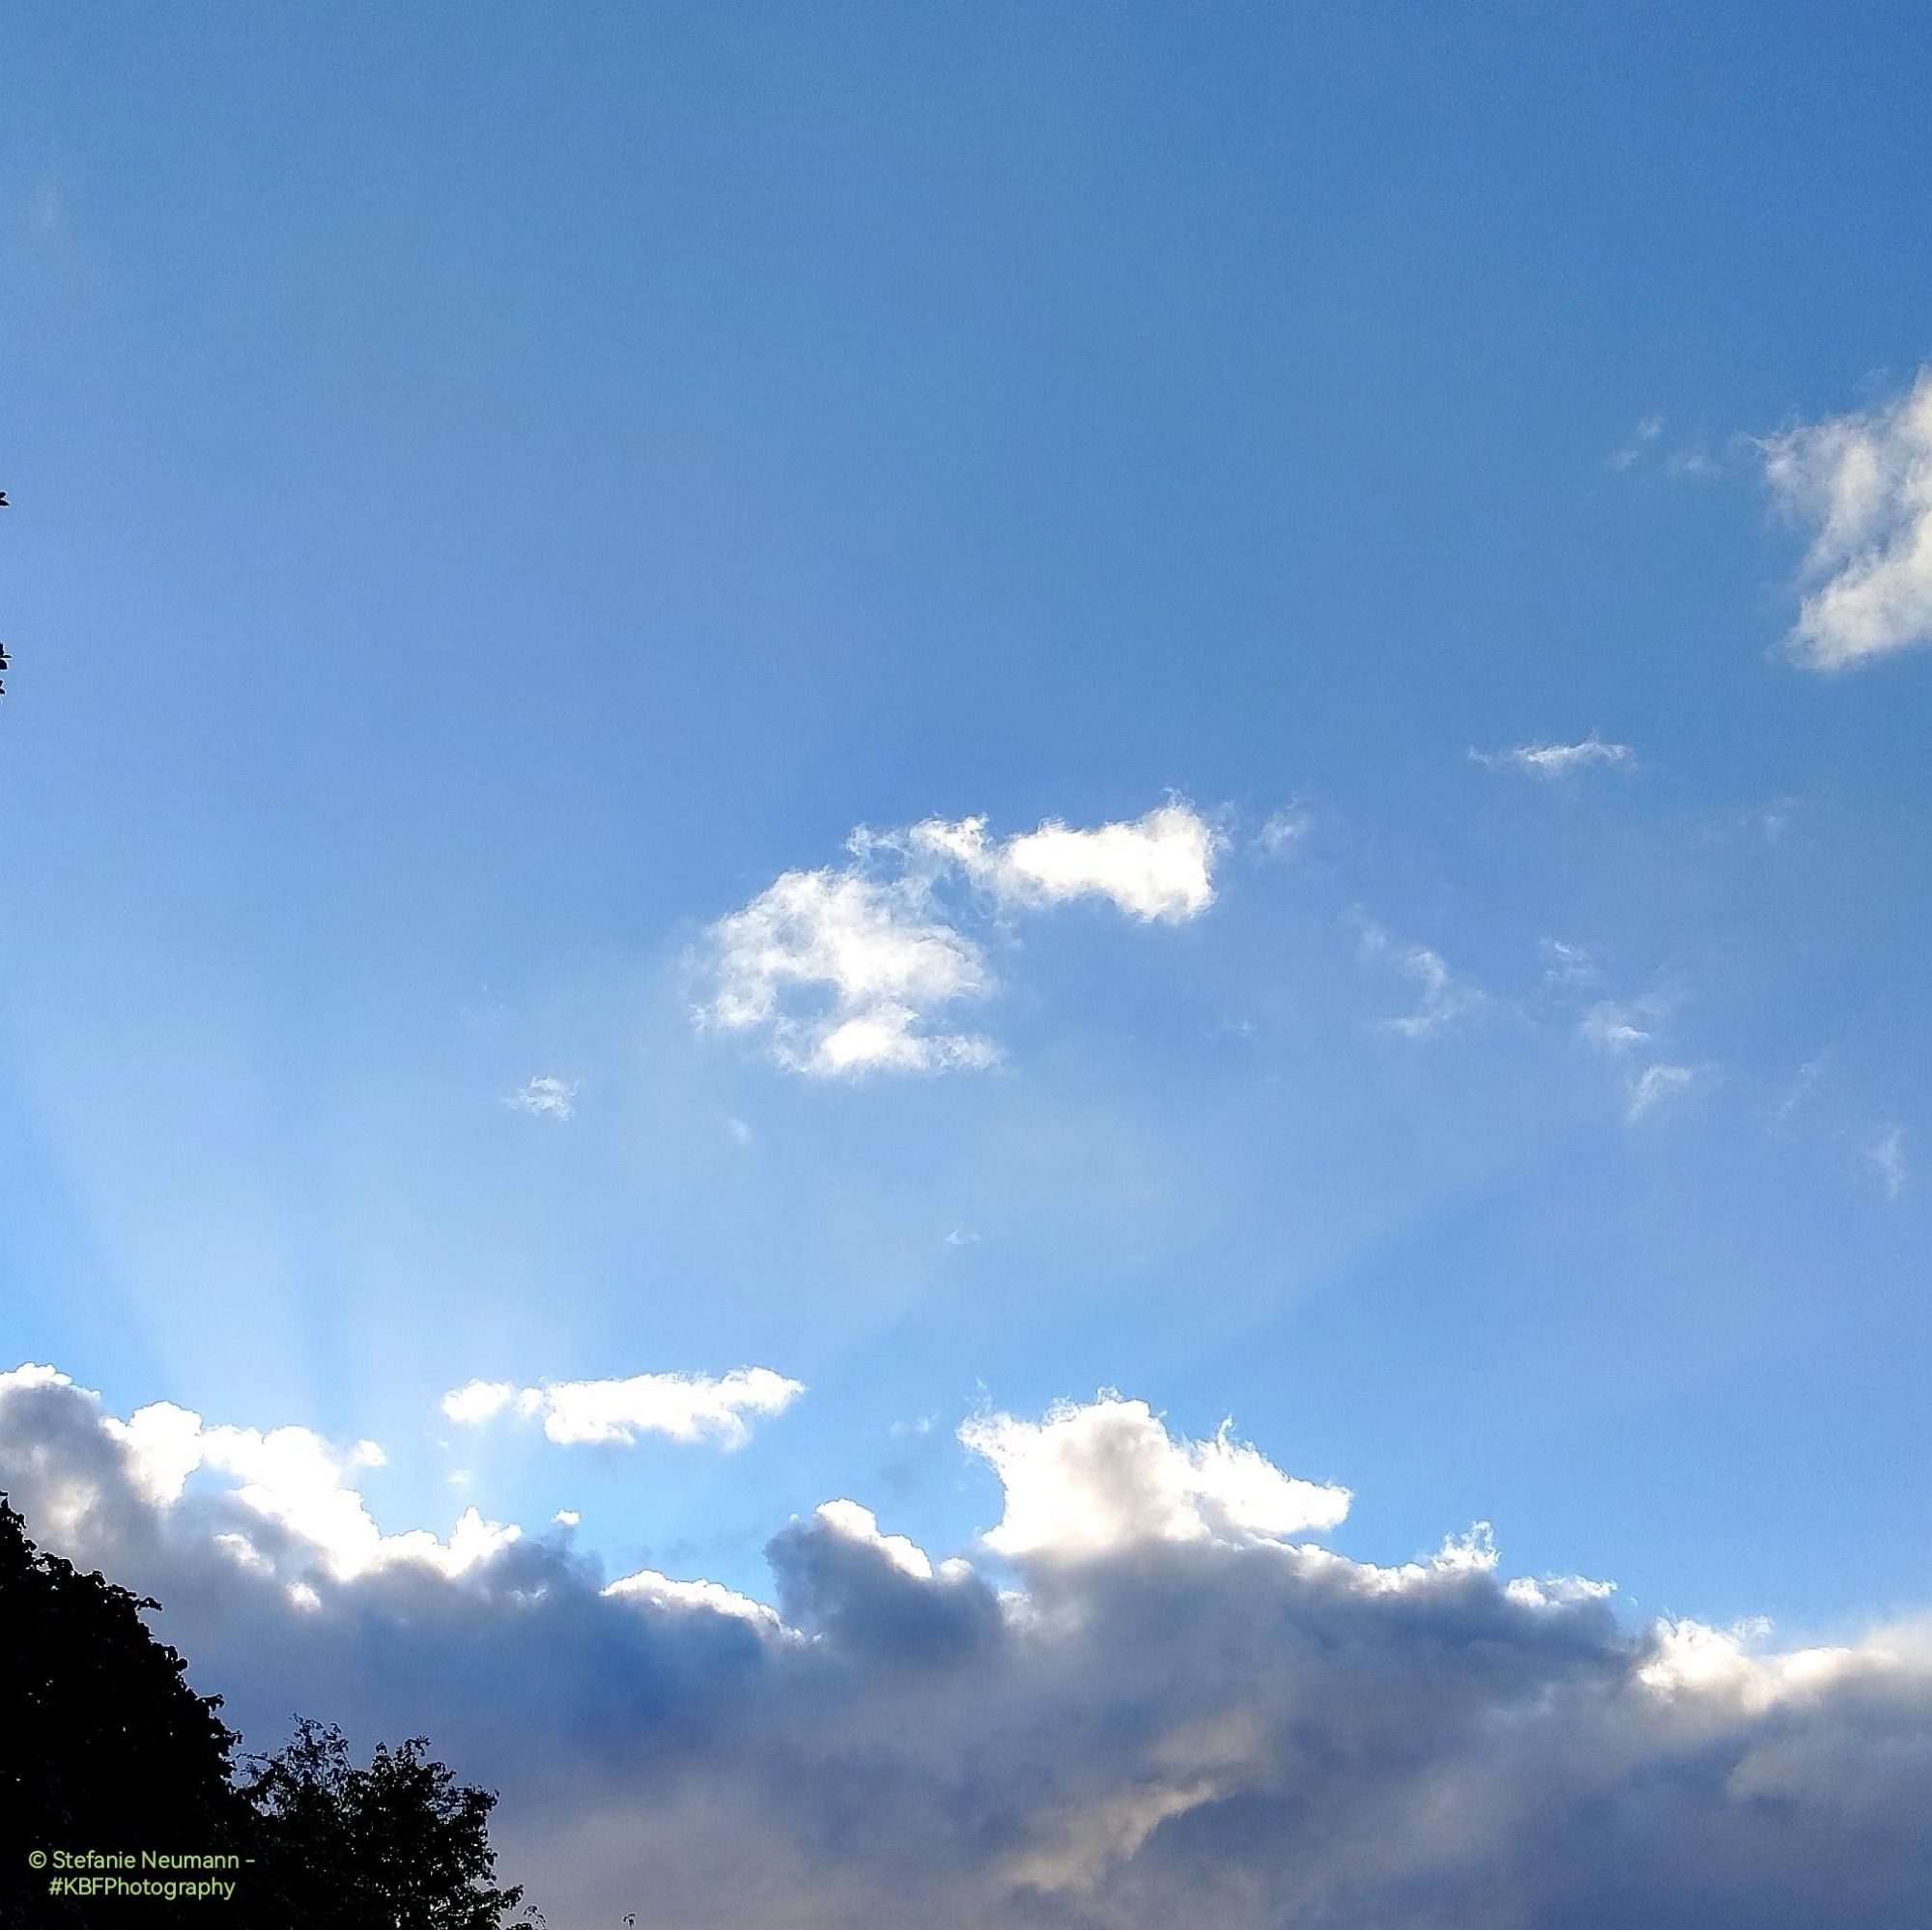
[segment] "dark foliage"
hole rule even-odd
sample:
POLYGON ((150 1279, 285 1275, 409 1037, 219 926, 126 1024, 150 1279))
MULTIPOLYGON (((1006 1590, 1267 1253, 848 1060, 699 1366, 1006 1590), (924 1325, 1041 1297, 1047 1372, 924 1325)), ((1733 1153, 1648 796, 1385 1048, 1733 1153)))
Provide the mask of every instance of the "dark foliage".
POLYGON ((218 1698, 196 1695, 185 1682, 185 1660, 148 1631, 142 1612, 156 1605, 34 1547, 17 1513, 0 1495, 0 1922, 10 1926, 86 1920, 81 1907, 51 1901, 26 1863, 30 1851, 59 1847, 234 1850, 247 1828, 246 1808, 231 1783, 231 1754, 236 1739, 218 1717, 218 1698))
POLYGON ((211 1908, 234 1930, 498 1930, 521 1900, 520 1889, 496 1886, 487 1824, 495 1797, 458 1782, 418 1739, 377 1748, 367 1767, 355 1766, 340 1731, 306 1720, 278 1754, 250 1760, 244 1780, 236 1782, 236 1737, 219 1718, 219 1698, 198 1695, 186 1684, 185 1659, 151 1633, 143 1614, 158 1605, 35 1547, 18 1514, 0 1495, 0 1930, 96 1922, 109 1905, 48 1895, 48 1872, 30 1867, 31 1853, 91 1850, 237 1855, 236 1899, 225 1905, 124 1901, 111 1907, 148 1921, 208 1921, 211 1908))
POLYGON ((258 1761, 243 1792, 256 1813, 260 1861, 252 1888, 267 1921, 298 1922, 317 1930, 496 1930, 521 1900, 520 1888, 496 1887, 486 1823, 496 1798, 483 1790, 458 1785, 446 1768, 428 1757, 426 1739, 413 1738, 393 1748, 379 1744, 367 1768, 355 1767, 340 1730, 305 1720, 280 1753, 258 1761))

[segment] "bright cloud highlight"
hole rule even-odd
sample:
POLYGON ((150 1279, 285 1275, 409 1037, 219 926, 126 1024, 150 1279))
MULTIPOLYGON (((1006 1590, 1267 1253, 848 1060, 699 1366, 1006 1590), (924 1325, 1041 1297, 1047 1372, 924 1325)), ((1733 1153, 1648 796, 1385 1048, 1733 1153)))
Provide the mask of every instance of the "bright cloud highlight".
POLYGON ((1932 369, 1924 369, 1906 391, 1869 411, 1832 417, 1772 437, 1762 444, 1768 481, 1780 506, 1811 532, 1803 574, 1807 584, 1791 639, 1792 655, 1807 667, 1830 671, 1932 641, 1932 369))
POLYGON ((709 990, 697 1012, 701 1021, 724 1030, 763 1036, 779 1064, 809 1076, 835 1077, 875 1072, 930 1073, 986 1067, 1000 1057, 996 1043, 980 1033, 948 1029, 953 1008, 987 997, 998 985, 981 942, 962 928, 979 915, 971 904, 948 904, 942 887, 964 882, 1003 913, 1038 910, 1085 897, 1098 898, 1142 922, 1180 923, 1198 916, 1213 902, 1211 872, 1221 837, 1192 807, 1172 802, 1134 820, 1076 831, 1055 821, 1004 840, 988 839, 984 818, 929 819, 898 833, 854 832, 846 866, 788 872, 710 928, 709 990))
POLYGON ((474 1379, 443 1396, 440 1405, 445 1417, 460 1425, 479 1425, 512 1408, 524 1415, 541 1418, 547 1437, 557 1444, 633 1445, 641 1434, 658 1434, 681 1442, 708 1441, 732 1449, 749 1439, 751 1418, 779 1414, 805 1391, 803 1383, 764 1367, 751 1367, 715 1377, 660 1373, 626 1377, 548 1382, 519 1389, 510 1382, 474 1379))

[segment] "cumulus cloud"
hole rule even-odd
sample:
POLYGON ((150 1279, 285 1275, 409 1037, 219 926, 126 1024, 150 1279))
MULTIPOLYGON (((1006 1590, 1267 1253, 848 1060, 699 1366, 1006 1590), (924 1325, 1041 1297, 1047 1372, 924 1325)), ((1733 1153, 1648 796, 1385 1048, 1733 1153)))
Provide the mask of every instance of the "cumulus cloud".
POLYGON ((462 1566, 437 1557, 432 1538, 346 1575, 301 1528, 258 1510, 236 1486, 173 1488, 172 1424, 147 1423, 145 1449, 61 1376, 0 1377, 0 1479, 43 1541, 166 1603, 157 1622, 254 1746, 279 1740, 293 1706, 341 1719, 357 1736, 426 1732, 461 1774, 501 1790, 495 1827, 507 1869, 560 1930, 640 1916, 672 1930, 918 1922, 937 1930, 1546 1930, 1552 1924, 1670 1930, 1915 1930, 1932 1916, 1932 1661, 1922 1631, 1895 1629, 1848 1645, 1777 1652, 1762 1629, 1627 1621, 1601 1582, 1506 1575, 1484 1530, 1395 1566, 1354 1561, 1304 1538, 1340 1519, 1341 1490, 1293 1479, 1231 1436, 1179 1440, 1141 1405, 1112 1397, 1032 1420, 991 1414, 966 1431, 1004 1484, 1001 1520, 970 1558, 936 1559, 847 1499, 783 1526, 768 1546, 774 1601, 647 1568, 611 1579, 562 1532, 497 1541, 462 1566))
POLYGON ((1493 752, 1472 748, 1466 752, 1470 760, 1485 767, 1514 770, 1551 781, 1593 767, 1632 767, 1634 763, 1634 751, 1630 745, 1604 741, 1594 730, 1587 738, 1575 742, 1527 743, 1493 752))
MULTIPOLYGON (((348 1580, 404 1562, 454 1576, 516 1540, 519 1530, 487 1521, 472 1508, 463 1513, 445 1541, 420 1529, 390 1536, 380 1531, 359 1492, 346 1478, 353 1470, 383 1465, 383 1450, 367 1440, 340 1452, 307 1428, 289 1426, 268 1431, 206 1423, 201 1415, 171 1403, 157 1402, 137 1409, 125 1420, 101 1415, 99 1433, 118 1448, 129 1493, 153 1509, 167 1511, 181 1501, 194 1476, 204 1471, 226 1478, 236 1513, 247 1526, 231 1541, 253 1553, 263 1535, 286 1534, 310 1550, 314 1565, 338 1580, 348 1580)), ((93 1402, 52 1367, 28 1364, 0 1377, 0 1404, 39 1394, 93 1402)), ((56 1524, 76 1499, 69 1494, 56 1512, 56 1524)))
POLYGON ((1088 1554, 1143 1542, 1262 1541, 1335 1526, 1347 1516, 1349 1490, 1289 1478, 1252 1448, 1236 1443, 1228 1428, 1207 1442, 1176 1442, 1145 1403, 1105 1396, 1090 1405, 1057 1407, 1039 1424, 995 1414, 967 1423, 961 1437, 999 1473, 1008 1499, 1005 1517, 985 1537, 987 1547, 1005 1555, 1088 1554))
POLYGON ((1142 922, 1179 923, 1196 917, 1213 901, 1211 873, 1220 835, 1192 808, 1176 801, 1134 820, 1076 831, 1055 820, 1004 840, 989 838, 984 818, 928 819, 896 833, 854 832, 845 866, 785 872, 750 901, 710 927, 710 985, 697 1016, 721 1029, 763 1036, 778 1063, 796 1072, 832 1077, 882 1071, 930 1073, 984 1067, 998 1061, 998 1047, 982 1034, 946 1029, 953 1008, 989 996, 997 984, 982 943, 962 927, 984 913, 948 899, 944 887, 964 884, 998 914, 1037 910, 1086 897, 1098 898, 1142 922))
POLYGON ((1221 837, 1192 807, 1175 803, 1151 810, 1136 821, 1112 823, 1082 832, 1051 819, 1035 831, 989 843, 983 817, 923 820, 904 835, 907 847, 921 857, 957 866, 966 876, 1004 903, 1022 907, 1054 904, 1084 896, 1104 897, 1124 913, 1145 921, 1180 922, 1199 915, 1214 901, 1210 873, 1221 837))
POLYGON ((1811 668, 1833 670, 1932 640, 1932 368, 1927 368, 1903 393, 1869 411, 1832 417, 1769 438, 1762 445, 1768 481, 1779 504, 1811 533, 1804 567, 1804 589, 1789 645, 1796 660, 1811 668))
POLYGON ((750 1438, 749 1417, 778 1414, 806 1390, 802 1383, 762 1366, 734 1370, 721 1377, 660 1373, 618 1378, 551 1381, 519 1389, 512 1382, 474 1379, 441 1397, 441 1412, 458 1425, 478 1425, 513 1408, 522 1415, 540 1418, 547 1437, 558 1444, 632 1445, 642 1434, 659 1434, 680 1442, 711 1441, 731 1449, 750 1438))
POLYGON ((565 1121, 574 1116, 578 1084, 551 1075, 540 1075, 531 1078, 523 1086, 506 1095, 505 1103, 514 1109, 535 1116, 565 1121))

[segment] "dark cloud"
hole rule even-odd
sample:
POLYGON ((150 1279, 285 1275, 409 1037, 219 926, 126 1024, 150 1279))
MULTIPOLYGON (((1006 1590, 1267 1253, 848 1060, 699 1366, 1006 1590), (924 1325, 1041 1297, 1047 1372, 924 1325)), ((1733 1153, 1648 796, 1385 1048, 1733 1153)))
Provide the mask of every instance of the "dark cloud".
POLYGON ((1378 1570, 1238 1526, 1263 1462, 1171 1443, 1146 1410, 1120 1402, 1053 1416, 1009 1459, 1009 1521, 1027 1525, 1005 1596, 966 1563, 932 1564, 845 1502, 781 1530, 769 1549, 781 1613, 652 1576, 622 1592, 563 1540, 481 1541, 469 1566, 398 1546, 343 1579, 298 1521, 276 1523, 230 1491, 159 1501, 134 1452, 80 1389, 0 1380, 0 1477, 43 1541, 165 1601, 161 1626, 257 1746, 274 1743, 298 1709, 340 1719, 366 1735, 427 1731, 463 1773, 499 1787, 505 1860, 559 1930, 608 1925, 628 1910, 664 1930, 1918 1930, 1932 1918, 1932 1671, 1913 1636, 1781 1657, 1690 1624, 1632 1632, 1588 1585, 1506 1583, 1480 1539, 1400 1570, 1378 1570), (1081 1429, 1105 1421, 1108 1537, 1048 1532, 1083 1507, 1081 1429), (1014 1495, 1015 1470, 1052 1463, 1050 1491, 1014 1495), (1143 1470, 1145 1495, 1120 1488, 1127 1460, 1143 1470))

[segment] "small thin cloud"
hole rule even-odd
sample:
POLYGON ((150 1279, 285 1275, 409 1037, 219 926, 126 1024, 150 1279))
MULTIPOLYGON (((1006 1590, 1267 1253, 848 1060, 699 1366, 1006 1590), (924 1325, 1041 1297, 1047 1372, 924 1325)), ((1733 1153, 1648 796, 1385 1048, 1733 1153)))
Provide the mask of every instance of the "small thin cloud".
POLYGON ((513 1109, 532 1116, 565 1121, 573 1118, 579 1083, 551 1075, 540 1075, 530 1079, 522 1087, 505 1096, 504 1103, 513 1109))
POLYGON ((1811 1100, 1824 1075, 1827 1060, 1823 1053, 1801 1064, 1772 1113, 1771 1121, 1774 1130, 1786 1126, 1799 1112, 1811 1100))
POLYGON ((42 235, 55 235, 67 226, 66 201, 60 183, 51 177, 44 177, 35 184, 29 200, 28 216, 30 225, 42 235))
POLYGON ((1410 979, 1418 989, 1418 1002, 1412 1011, 1380 1021, 1378 1029, 1411 1039, 1423 1039, 1474 1013, 1488 1001, 1484 991, 1456 978, 1438 951, 1425 946, 1406 944, 1393 939, 1381 925, 1367 921, 1361 925, 1360 953, 1365 961, 1383 963, 1410 979))
POLYGON ((1578 1034, 1593 1049, 1607 1055, 1619 1055, 1633 1051, 1651 1042, 1655 1036, 1648 1013, 1613 1001, 1604 1001, 1590 1008, 1579 1022, 1578 1034), (1648 1022, 1639 1023, 1640 1016, 1648 1022))
POLYGON ((1702 1076, 1697 1068, 1676 1064, 1658 1062, 1646 1066, 1629 1081, 1626 1097, 1626 1120, 1635 1123, 1688 1093, 1702 1076))
POLYGON ((1608 468, 1620 471, 1630 468, 1662 434, 1666 418, 1660 412, 1653 412, 1646 415, 1638 422, 1626 441, 1606 459, 1608 468))
POLYGON ((1513 770, 1546 780, 1557 780, 1595 767, 1634 769, 1636 753, 1629 744, 1608 742, 1593 731, 1587 738, 1574 742, 1526 743, 1496 752, 1488 752, 1472 747, 1466 752, 1469 760, 1485 768, 1513 770))
POLYGON ((1574 989, 1595 984, 1601 976, 1588 951, 1582 947, 1546 936, 1539 941, 1538 949, 1546 983, 1552 986, 1574 989))
POLYGON ((1663 1037, 1671 1008, 1671 1001, 1654 992, 1634 1001, 1601 1000, 1587 1008, 1577 1022, 1577 1036, 1599 1056, 1620 1065, 1627 1121, 1634 1124, 1668 1108, 1703 1081, 1710 1069, 1657 1057, 1669 1047, 1663 1037))
POLYGON ((1909 1178, 1909 1168, 1904 1145, 1905 1133, 1902 1124, 1892 1123, 1886 1128, 1864 1148, 1864 1157, 1887 1197, 1896 1199, 1905 1192, 1909 1178))
POLYGON ((1255 847, 1264 857, 1280 860, 1299 848, 1311 833, 1313 820, 1309 812, 1297 803, 1292 803, 1271 812, 1261 825, 1253 841, 1255 847))

